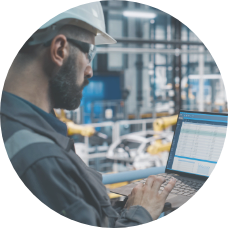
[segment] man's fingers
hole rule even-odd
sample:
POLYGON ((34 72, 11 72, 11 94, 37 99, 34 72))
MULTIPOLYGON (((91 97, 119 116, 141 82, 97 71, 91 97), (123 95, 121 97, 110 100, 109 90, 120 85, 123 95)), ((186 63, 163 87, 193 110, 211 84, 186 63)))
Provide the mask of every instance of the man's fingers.
POLYGON ((130 204, 130 206, 136 205, 140 205, 143 194, 143 188, 144 184, 143 183, 139 183, 135 188, 134 187, 129 198, 128 199, 126 207, 128 208, 130 204))
POLYGON ((164 183, 165 179, 166 178, 157 176, 154 181, 153 184, 152 188, 154 192, 158 193, 159 190, 162 184, 164 183))
POLYGON ((169 194, 172 190, 174 187, 176 183, 176 179, 174 178, 173 177, 165 187, 161 194, 161 197, 164 197, 165 200, 167 198, 169 194))
POLYGON ((136 185, 136 188, 141 188, 145 185, 142 183, 140 183, 136 185))
POLYGON ((150 188, 152 187, 154 180, 156 177, 152 175, 148 177, 145 183, 145 187, 146 186, 150 188))

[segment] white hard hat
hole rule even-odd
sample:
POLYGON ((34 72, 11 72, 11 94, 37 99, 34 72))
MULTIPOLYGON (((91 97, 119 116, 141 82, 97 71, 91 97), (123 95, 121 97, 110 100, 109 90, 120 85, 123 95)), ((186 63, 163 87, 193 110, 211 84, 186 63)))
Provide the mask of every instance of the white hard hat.
POLYGON ((100 2, 94 2, 82 5, 72 8, 58 15, 50 20, 42 26, 40 28, 37 33, 36 33, 28 40, 27 45, 34 45, 46 42, 55 37, 59 29, 63 26, 68 24, 77 26, 89 31, 96 35, 95 40, 95 45, 104 44, 115 44, 116 40, 106 33, 104 17, 102 7, 100 2))

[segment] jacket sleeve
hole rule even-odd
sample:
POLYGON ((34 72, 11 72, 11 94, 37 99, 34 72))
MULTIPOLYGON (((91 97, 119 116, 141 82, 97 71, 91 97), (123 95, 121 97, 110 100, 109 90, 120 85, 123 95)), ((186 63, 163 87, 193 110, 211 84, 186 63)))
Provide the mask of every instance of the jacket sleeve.
POLYGON ((151 216, 147 210, 141 206, 133 206, 128 209, 123 209, 125 202, 121 201, 119 201, 112 207, 119 213, 120 217, 116 220, 112 226, 117 227, 125 227, 134 226, 146 223, 153 221, 152 217, 151 216))
POLYGON ((36 197, 49 207, 55 211, 73 220, 86 224, 96 226, 101 226, 102 222, 100 217, 98 213, 95 208, 86 202, 80 194, 80 190, 78 185, 72 180, 73 170, 69 166, 68 162, 61 158, 49 157, 40 160, 34 164, 25 172, 21 178, 25 184, 36 197))

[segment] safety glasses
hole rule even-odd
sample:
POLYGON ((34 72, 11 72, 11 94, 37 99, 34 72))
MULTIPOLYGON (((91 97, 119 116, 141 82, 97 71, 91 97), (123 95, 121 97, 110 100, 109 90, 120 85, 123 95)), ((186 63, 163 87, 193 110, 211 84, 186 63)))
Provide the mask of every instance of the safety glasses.
MULTIPOLYGON (((94 58, 96 54, 96 46, 92 44, 84 42, 70 38, 67 37, 67 41, 77 47, 84 53, 88 55, 89 62, 91 62, 94 58)), ((49 46, 51 44, 52 40, 49 41, 44 44, 45 46, 49 46)))

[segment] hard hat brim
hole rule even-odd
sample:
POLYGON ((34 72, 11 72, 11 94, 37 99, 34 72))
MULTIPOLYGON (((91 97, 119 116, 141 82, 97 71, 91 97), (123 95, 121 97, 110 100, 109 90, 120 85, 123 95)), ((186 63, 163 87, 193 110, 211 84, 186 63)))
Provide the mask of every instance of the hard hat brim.
POLYGON ((117 41, 109 35, 107 33, 101 32, 100 33, 99 32, 95 38, 95 45, 109 44, 113 44, 117 43, 117 41))
POLYGON ((109 44, 113 44, 117 43, 117 41, 104 31, 99 29, 98 27, 94 27, 90 25, 86 22, 82 20, 75 20, 75 19, 68 22, 68 23, 84 29, 89 31, 95 34, 95 45, 109 44))

